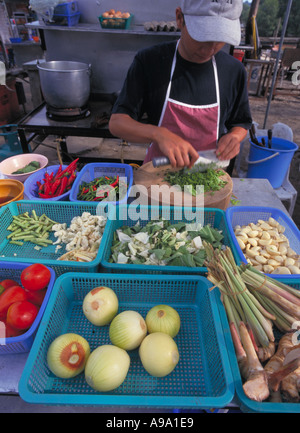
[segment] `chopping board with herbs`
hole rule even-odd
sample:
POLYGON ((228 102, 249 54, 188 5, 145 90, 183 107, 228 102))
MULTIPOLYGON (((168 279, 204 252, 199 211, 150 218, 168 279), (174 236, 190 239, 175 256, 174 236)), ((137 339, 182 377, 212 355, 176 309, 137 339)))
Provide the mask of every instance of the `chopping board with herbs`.
POLYGON ((197 202, 197 196, 196 185, 204 185, 204 207, 209 208, 218 208, 224 210, 228 207, 232 195, 233 183, 231 178, 226 172, 221 169, 208 169, 204 172, 197 171, 196 167, 194 170, 180 169, 174 169, 169 165, 162 167, 155 168, 151 162, 147 162, 134 172, 134 182, 141 196, 145 196, 147 189, 148 199, 148 203, 154 205, 171 205, 180 206, 184 204, 186 206, 196 206, 197 202), (173 186, 171 194, 161 193, 159 190, 162 185, 173 186), (189 185, 188 191, 184 190, 184 185, 189 185), (137 185, 141 185, 140 190, 137 185))

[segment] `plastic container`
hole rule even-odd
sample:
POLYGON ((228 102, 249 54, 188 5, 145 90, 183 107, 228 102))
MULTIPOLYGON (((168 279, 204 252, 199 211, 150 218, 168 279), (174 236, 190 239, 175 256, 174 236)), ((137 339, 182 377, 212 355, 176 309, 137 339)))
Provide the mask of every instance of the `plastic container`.
POLYGON ((43 20, 46 25, 62 26, 66 26, 71 27, 77 25, 79 22, 81 14, 80 12, 77 12, 71 15, 53 15, 53 16, 50 22, 50 20, 43 17, 43 20))
MULTIPOLYGON (((244 263, 248 263, 236 239, 234 232, 235 225, 247 225, 251 222, 255 224, 259 219, 267 221, 271 217, 273 218, 285 227, 284 235, 288 238, 290 247, 298 254, 300 254, 300 234, 299 230, 293 221, 281 210, 267 207, 235 206, 236 207, 231 207, 226 210, 226 216, 229 232, 233 242, 240 261, 244 263)), ((297 278, 300 276, 294 275, 287 275, 282 278, 297 278)), ((275 274, 266 274, 273 278, 275 274)))
POLYGON ((240 49, 234 49, 233 53, 233 57, 237 59, 242 62, 245 54, 245 51, 240 49))
POLYGON ((103 240, 104 250, 101 262, 101 266, 106 272, 123 273, 168 274, 204 274, 208 271, 206 267, 165 266, 136 264, 118 264, 109 262, 114 233, 119 228, 123 226, 134 226, 138 221, 143 228, 150 220, 157 220, 162 217, 168 220, 172 223, 181 222, 191 223, 198 222, 204 225, 210 224, 214 228, 221 230, 224 236, 223 240, 224 244, 231 247, 236 260, 238 260, 238 256, 235 251, 235 248, 228 231, 225 213, 223 210, 206 208, 205 209, 186 207, 188 208, 160 206, 142 206, 138 209, 132 204, 127 206, 123 205, 117 208, 116 217, 111 219, 109 231, 107 231, 103 240), (141 215, 135 219, 136 214, 141 215))
POLYGON ((22 200, 24 197, 24 185, 20 182, 16 180, 10 179, 0 179, 0 207, 4 206, 10 203, 15 201, 22 200))
POLYGON ((103 29, 109 29, 120 30, 129 29, 131 24, 132 19, 134 15, 132 13, 129 18, 107 18, 102 16, 102 15, 98 17, 100 24, 103 29))
MULTIPOLYGON (((280 188, 284 180, 295 152, 299 148, 296 144, 290 141, 274 137, 272 140, 272 148, 264 147, 256 145, 250 139, 250 149, 248 161, 247 160, 248 166, 247 178, 261 178, 268 179, 274 189, 280 188)), ((258 137, 259 143, 264 138, 266 143, 268 143, 268 137, 258 137)))
MULTIPOLYGON (((50 267, 49 269, 51 273, 51 278, 42 304, 35 320, 31 327, 23 334, 19 336, 7 338, 0 334, 0 355, 9 354, 25 353, 29 351, 34 340, 35 335, 44 312, 55 282, 55 273, 50 267)), ((33 263, 26 264, 17 262, 13 263, 2 261, 0 264, 0 282, 4 279, 12 279, 21 284, 20 276, 23 270, 33 263)), ((0 329, 4 330, 3 323, 0 329)))
POLYGON ((189 407, 194 408, 207 407, 223 407, 233 399, 233 383, 222 329, 220 325, 218 310, 214 291, 210 291, 211 283, 203 277, 187 276, 175 279, 171 276, 165 276, 93 274, 87 275, 69 273, 57 279, 45 314, 19 383, 19 392, 22 399, 30 403, 80 405, 161 407, 189 407), (91 324, 85 317, 82 310, 82 302, 87 292, 98 286, 108 286, 114 290, 119 300, 119 312, 130 309, 139 312, 144 318, 151 307, 159 303, 164 303, 173 306, 178 312, 181 318, 181 329, 174 339, 177 343, 180 356, 179 363, 168 376, 161 378, 152 377, 144 369, 140 361, 137 349, 128 352, 131 362, 127 377, 120 387, 110 392, 97 392, 88 386, 83 373, 71 380, 63 380, 53 376, 47 366, 46 357, 49 346, 54 339, 63 333, 76 332, 88 340, 91 350, 103 344, 110 344, 108 332, 109 326, 97 327, 91 324))
MULTIPOLYGON (((39 250, 34 249, 34 243, 26 242, 21 246, 10 244, 6 237, 11 233, 7 229, 13 220, 13 216, 22 214, 28 211, 30 215, 34 209, 38 216, 45 214, 54 221, 60 223, 66 223, 68 228, 74 217, 81 216, 83 212, 89 212, 93 215, 101 215, 106 216, 109 211, 108 205, 104 206, 86 203, 87 204, 65 202, 61 201, 57 202, 37 201, 38 200, 28 201, 25 200, 12 203, 1 208, 0 213, 1 224, 0 231, 0 261, 7 261, 25 263, 39 262, 52 268, 58 276, 66 272, 97 272, 100 266, 100 262, 102 258, 104 246, 101 242, 96 258, 90 262, 61 261, 56 259, 66 252, 64 243, 58 253, 56 250, 56 245, 50 245, 39 250)), ((50 232, 49 240, 55 241, 54 232, 50 232)), ((109 230, 110 219, 108 218, 104 231, 109 230)))
POLYGON ((54 9, 54 15, 70 15, 74 14, 78 12, 78 2, 76 1, 68 1, 70 2, 63 3, 59 3, 54 9))
POLYGON ((0 171, 6 178, 18 180, 21 182, 23 182, 32 174, 37 172, 45 167, 48 163, 48 158, 43 155, 31 153, 27 153, 25 154, 21 154, 17 155, 7 158, 0 163, 0 171), (40 168, 32 172, 24 174, 11 174, 15 171, 24 167, 32 161, 36 161, 40 163, 40 168))
POLYGON ((78 174, 70 193, 70 201, 75 202, 81 202, 85 203, 87 201, 81 201, 76 198, 79 192, 79 188, 82 182, 90 182, 99 177, 105 176, 112 177, 117 175, 121 178, 126 179, 127 187, 127 192, 125 196, 120 200, 115 202, 111 201, 110 204, 118 204, 122 203, 127 202, 133 182, 133 170, 131 166, 126 164, 116 163, 91 163, 85 165, 82 170, 78 174))
POLYGON ((19 43, 23 42, 23 39, 19 37, 13 37, 15 38, 10 38, 10 42, 13 43, 19 43))
MULTIPOLYGON (((0 137, 3 137, 4 141, 0 148, 0 161, 12 156, 22 153, 22 149, 17 129, 18 125, 14 124, 9 124, 0 126, 0 137)), ((3 100, 7 98, 3 98, 3 100)))
MULTIPOLYGON (((56 174, 60 166, 61 165, 56 165, 52 166, 49 166, 29 176, 24 183, 24 189, 25 195, 28 200, 51 201, 65 201, 69 199, 70 194, 70 190, 60 196, 54 197, 48 199, 40 198, 38 195, 38 188, 37 183, 38 181, 43 183, 44 176, 46 172, 50 174, 52 173, 56 174)), ((68 166, 63 164, 62 169, 64 170, 68 166)))
MULTIPOLYGON (((219 301, 218 305, 222 324, 226 342, 227 350, 229 356, 231 369, 234 379, 237 403, 243 412, 260 413, 300 413, 300 403, 289 403, 285 402, 281 403, 267 402, 268 401, 261 402, 257 402, 250 399, 246 396, 242 387, 243 383, 240 373, 231 336, 227 318, 225 310, 222 304, 219 301)), ((300 278, 294 279, 286 279, 282 278, 277 275, 275 279, 291 286, 299 290, 300 288, 300 278)), ((274 331, 277 343, 282 335, 278 330, 277 335, 274 331)))

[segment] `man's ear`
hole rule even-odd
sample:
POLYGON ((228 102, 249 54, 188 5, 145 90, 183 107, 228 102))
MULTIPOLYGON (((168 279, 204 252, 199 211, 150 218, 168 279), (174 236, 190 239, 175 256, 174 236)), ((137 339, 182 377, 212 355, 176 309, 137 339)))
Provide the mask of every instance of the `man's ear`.
POLYGON ((176 10, 176 19, 177 27, 181 30, 184 26, 184 16, 182 11, 180 7, 177 7, 176 10))

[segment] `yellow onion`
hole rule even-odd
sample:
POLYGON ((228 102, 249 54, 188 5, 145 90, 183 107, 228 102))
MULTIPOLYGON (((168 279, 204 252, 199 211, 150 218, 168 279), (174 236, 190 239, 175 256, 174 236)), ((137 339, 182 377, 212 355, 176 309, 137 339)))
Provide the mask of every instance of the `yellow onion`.
POLYGON ((103 287, 97 287, 90 291, 85 297, 83 303, 83 311, 87 319, 92 323, 97 326, 103 326, 109 324, 114 317, 117 313, 119 304, 118 299, 114 291, 110 288, 102 286, 103 287))
POLYGON ((109 328, 109 336, 112 343, 113 344, 125 350, 132 350, 138 347, 147 334, 147 328, 146 323, 142 316, 138 312, 130 310, 126 310, 116 316, 112 321, 109 328))
POLYGON ((48 366, 52 373, 58 377, 67 379, 74 377, 81 373, 84 369, 88 358, 90 354, 90 347, 88 342, 81 336, 73 333, 67 333, 56 338, 50 345, 47 354, 47 360, 48 366))
POLYGON ((130 357, 126 351, 118 347, 111 345, 103 345, 95 349, 91 354, 87 362, 85 369, 85 378, 89 386, 98 391, 103 392, 110 391, 120 386, 124 381, 128 372, 130 364, 130 357))
POLYGON ((167 334, 159 332, 148 334, 142 342, 139 349, 139 355, 144 368, 151 375, 157 377, 164 377, 171 373, 178 363, 179 361, 179 354, 177 345, 173 339, 167 334))
POLYGON ((149 333, 157 332, 161 332, 165 333, 169 335, 173 338, 177 335, 180 329, 180 317, 177 311, 173 307, 166 305, 158 305, 151 308, 147 314, 145 321, 146 321, 147 329, 149 333))

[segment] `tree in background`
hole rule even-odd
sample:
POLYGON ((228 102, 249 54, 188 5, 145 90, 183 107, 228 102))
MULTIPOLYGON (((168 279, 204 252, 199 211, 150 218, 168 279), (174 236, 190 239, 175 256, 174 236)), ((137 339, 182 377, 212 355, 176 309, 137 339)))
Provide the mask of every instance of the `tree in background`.
MULTIPOLYGON (((293 0, 289 17, 289 19, 286 32, 286 36, 289 37, 300 37, 300 0, 293 0)), ((284 17, 288 2, 288 0, 279 0, 279 6, 278 17, 284 17)))
POLYGON ((261 0, 256 19, 259 33, 260 36, 273 36, 274 33, 277 27, 278 20, 279 6, 279 0, 261 0))

